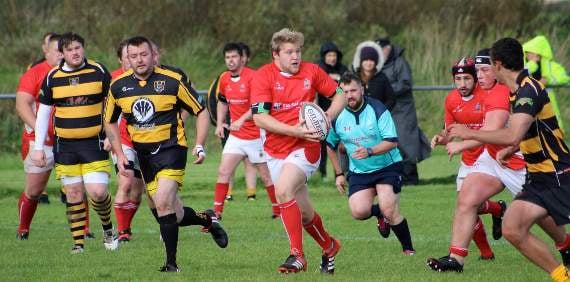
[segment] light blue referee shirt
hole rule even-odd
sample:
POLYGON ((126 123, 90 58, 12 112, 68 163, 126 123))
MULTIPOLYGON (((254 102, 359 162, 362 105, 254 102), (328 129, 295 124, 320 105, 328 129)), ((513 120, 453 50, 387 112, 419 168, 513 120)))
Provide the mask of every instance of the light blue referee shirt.
POLYGON ((340 142, 344 143, 349 159, 349 170, 354 173, 368 173, 376 171, 395 163, 402 161, 402 157, 397 147, 385 153, 369 157, 364 159, 356 160, 351 157, 352 153, 360 146, 367 148, 373 147, 383 141, 398 142, 396 128, 390 113, 384 104, 373 98, 363 96, 364 102, 360 109, 356 112, 346 107, 332 123, 332 127, 326 139, 327 145, 335 150, 340 142))

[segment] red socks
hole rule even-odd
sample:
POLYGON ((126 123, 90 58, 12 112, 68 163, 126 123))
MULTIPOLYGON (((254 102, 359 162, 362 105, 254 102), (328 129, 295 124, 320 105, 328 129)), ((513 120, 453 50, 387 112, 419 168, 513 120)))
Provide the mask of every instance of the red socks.
POLYGON ((295 199, 284 203, 279 204, 281 212, 281 218, 290 242, 290 250, 291 254, 298 255, 303 255, 303 242, 302 225, 302 221, 301 212, 297 203, 295 199))
POLYGON ((275 194, 275 190, 274 185, 269 185, 271 186, 267 186, 266 189, 267 193, 272 205, 272 211, 274 216, 279 216, 280 214, 280 210, 279 205, 277 202, 275 194))
POLYGON ((481 217, 477 217, 477 220, 474 227, 473 240, 480 251, 481 257, 486 258, 490 258, 494 255, 489 244, 487 238, 483 223, 480 218, 481 217))
POLYGON ((215 187, 214 202, 214 210, 218 215, 222 213, 223 212, 224 204, 225 199, 228 192, 229 187, 229 183, 216 183, 215 187))
POLYGON ((466 257, 468 254, 468 249, 464 248, 457 247, 453 246, 451 246, 449 250, 450 254, 454 254, 462 257, 466 257))
POLYGON ((479 214, 491 214, 496 217, 500 217, 501 215, 502 209, 501 205, 494 201, 488 200, 481 205, 480 211, 479 209, 479 214))
POLYGON ((114 203, 114 209, 117 221, 117 228, 119 232, 125 230, 130 229, 131 223, 134 216, 140 204, 140 202, 128 201, 124 203, 114 203))
POLYGON ((323 250, 327 250, 332 245, 332 240, 329 234, 324 228, 321 218, 316 211, 313 218, 309 223, 304 225, 304 228, 313 238, 320 246, 323 250))
POLYGON ((29 232, 30 226, 38 204, 38 200, 34 200, 30 199, 26 196, 23 191, 19 199, 18 205, 19 217, 19 221, 18 232, 29 232))

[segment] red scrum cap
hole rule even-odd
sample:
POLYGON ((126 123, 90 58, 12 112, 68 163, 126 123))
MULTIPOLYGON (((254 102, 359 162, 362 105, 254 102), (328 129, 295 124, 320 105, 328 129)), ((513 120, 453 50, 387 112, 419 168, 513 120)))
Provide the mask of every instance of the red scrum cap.
POLYGON ((473 59, 469 57, 463 57, 455 63, 452 67, 452 75, 454 76, 457 74, 465 73, 470 74, 472 75, 474 79, 477 79, 476 71, 475 67, 475 63, 473 59))

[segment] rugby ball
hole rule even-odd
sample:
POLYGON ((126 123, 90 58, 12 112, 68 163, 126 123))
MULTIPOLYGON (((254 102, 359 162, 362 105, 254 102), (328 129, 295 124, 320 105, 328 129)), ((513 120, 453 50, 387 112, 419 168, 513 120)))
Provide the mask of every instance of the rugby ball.
POLYGON ((308 102, 302 104, 299 113, 299 120, 305 120, 305 127, 310 130, 316 130, 320 140, 325 140, 328 132, 327 117, 325 113, 319 106, 314 103, 308 102))

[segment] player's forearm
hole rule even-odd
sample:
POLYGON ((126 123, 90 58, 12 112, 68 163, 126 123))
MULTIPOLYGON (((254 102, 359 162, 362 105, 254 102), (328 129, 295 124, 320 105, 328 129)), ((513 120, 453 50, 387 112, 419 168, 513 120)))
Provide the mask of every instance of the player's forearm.
POLYGON ((228 105, 220 101, 217 102, 216 113, 216 124, 218 127, 223 125, 225 123, 226 117, 228 110, 228 105))
POLYGON ((327 114, 329 119, 335 119, 344 108, 346 105, 346 100, 343 93, 337 92, 334 96, 332 100, 331 104, 328 110, 327 109, 327 114))
POLYGON ((484 143, 474 140, 464 140, 458 143, 461 145, 461 151, 467 150, 473 148, 483 145, 484 145, 484 143))
POLYGON ((252 111, 250 108, 247 112, 242 115, 239 119, 239 121, 244 122, 248 120, 252 119, 252 111))
POLYGON ((262 113, 253 115, 253 119, 257 127, 261 128, 274 133, 278 134, 291 136, 295 136, 295 127, 281 122, 277 120, 268 114, 262 113))
POLYGON ((19 92, 16 95, 16 111, 18 115, 22 120, 28 127, 33 129, 35 126, 36 118, 34 104, 34 97, 27 93, 19 92))
POLYGON ((383 141, 378 144, 372 147, 371 147, 373 154, 371 155, 380 155, 385 153, 397 147, 397 142, 383 141))
POLYGON ((202 110, 198 115, 196 121, 196 145, 203 145, 205 144, 208 132, 209 124, 209 118, 207 110, 202 110))
POLYGON ((334 169, 336 175, 337 174, 342 173, 342 171, 338 157, 336 151, 331 148, 327 146, 327 154, 329 159, 330 159, 334 169))
POLYGON ((476 130, 471 130, 469 135, 464 139, 478 141, 482 143, 488 144, 505 145, 517 145, 520 141, 518 137, 514 135, 514 132, 509 128, 500 129, 491 131, 480 130, 474 131, 476 130))
POLYGON ((52 111, 52 107, 48 105, 40 104, 37 115, 35 126, 35 139, 34 150, 43 150, 44 143, 46 138, 52 111))
POLYGON ((112 148, 112 151, 117 155, 124 155, 121 144, 120 137, 120 131, 118 127, 117 123, 107 123, 107 121, 104 125, 106 135, 112 148))

